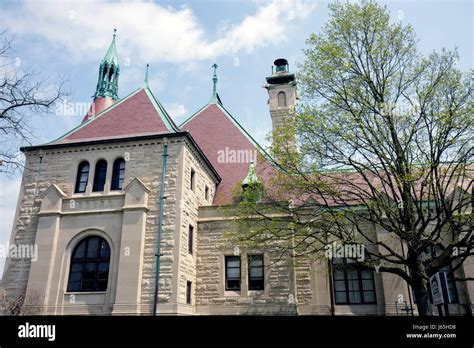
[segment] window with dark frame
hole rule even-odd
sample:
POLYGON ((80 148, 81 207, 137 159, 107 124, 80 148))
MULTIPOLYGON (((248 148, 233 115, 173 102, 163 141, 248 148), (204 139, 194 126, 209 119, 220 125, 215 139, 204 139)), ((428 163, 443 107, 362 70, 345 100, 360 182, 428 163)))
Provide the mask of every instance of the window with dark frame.
POLYGON ((96 192, 100 192, 104 191, 105 184, 106 180, 107 170, 107 162, 104 160, 99 160, 96 164, 94 176, 93 191, 96 192))
MULTIPOLYGON (((439 270, 439 272, 444 272, 446 275, 448 292, 449 296, 449 303, 459 303, 459 299, 455 281, 454 278, 454 273, 452 269, 451 265, 447 265, 439 270)), ((433 254, 437 257, 442 254, 443 248, 442 246, 438 244, 424 251, 425 260, 431 258, 433 254)), ((430 283, 428 281, 428 291, 431 304, 433 301, 431 291, 430 283)))
POLYGON ((264 259, 263 255, 249 255, 248 258, 248 290, 264 290, 264 259))
POLYGON ((195 177, 196 173, 194 169, 191 169, 190 182, 190 188, 193 192, 195 188, 195 177))
POLYGON ((114 161, 112 175, 111 190, 122 190, 125 176, 125 161, 123 158, 119 158, 114 161))
POLYGON ((332 261, 333 267, 333 279, 335 298, 335 304, 376 304, 375 286, 373 271, 362 267, 359 263, 351 259, 334 258, 332 261))
POLYGON ((192 302, 192 283, 191 281, 187 281, 186 292, 186 302, 187 304, 191 304, 192 302))
POLYGON ((209 199, 209 188, 206 184, 205 189, 205 200, 208 201, 209 199))
POLYGON ((457 292, 456 283, 454 279, 454 272, 453 272, 451 267, 450 266, 446 266, 439 271, 447 273, 446 274, 448 291, 449 295, 449 303, 459 303, 458 293, 457 292))
POLYGON ((71 260, 69 277, 67 291, 72 292, 86 292, 107 291, 108 278, 110 259, 110 247, 106 240, 98 236, 90 236, 81 240, 74 249, 72 255, 71 260))
POLYGON ((83 193, 86 191, 87 183, 88 183, 89 171, 90 165, 89 167, 89 162, 85 161, 84 161, 79 164, 77 173, 75 189, 75 193, 83 193))
POLYGON ((191 225, 189 225, 188 232, 188 252, 191 256, 193 253, 193 237, 194 227, 191 225))
POLYGON ((241 288, 241 261, 240 256, 225 256, 225 289, 228 290, 239 291, 241 288))

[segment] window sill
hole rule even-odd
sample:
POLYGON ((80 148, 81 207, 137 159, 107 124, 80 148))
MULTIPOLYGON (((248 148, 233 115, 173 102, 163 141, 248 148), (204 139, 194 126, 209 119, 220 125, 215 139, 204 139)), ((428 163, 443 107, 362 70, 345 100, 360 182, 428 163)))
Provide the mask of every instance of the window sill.
POLYGON ((123 190, 118 190, 116 191, 106 191, 100 192, 80 193, 72 193, 74 194, 70 197, 71 199, 78 198, 88 198, 107 197, 111 197, 109 196, 117 197, 125 195, 123 190))
POLYGON ((236 296, 240 297, 241 295, 241 290, 225 290, 224 292, 224 296, 227 297, 238 297, 236 296))
POLYGON ((377 305, 377 303, 375 302, 371 303, 337 303, 334 305, 339 306, 370 306, 377 305))
POLYGON ((65 292, 64 295, 96 295, 105 294, 108 292, 106 291, 91 291, 83 292, 77 291, 74 291, 70 292, 65 292))

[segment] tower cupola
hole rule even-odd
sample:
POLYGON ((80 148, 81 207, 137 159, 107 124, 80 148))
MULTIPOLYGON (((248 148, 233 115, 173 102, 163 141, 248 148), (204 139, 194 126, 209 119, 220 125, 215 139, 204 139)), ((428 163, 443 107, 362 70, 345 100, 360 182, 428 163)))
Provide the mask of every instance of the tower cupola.
POLYGON ((291 73, 290 74, 288 61, 282 57, 274 61, 274 66, 272 66, 272 72, 271 76, 266 77, 267 84, 263 87, 267 89, 269 96, 268 103, 272 120, 272 126, 274 132, 280 127, 284 127, 287 126, 287 121, 293 119, 297 95, 295 75, 291 73))
POLYGON ((93 96, 93 101, 87 113, 81 122, 85 122, 92 118, 97 114, 114 104, 118 99, 118 81, 120 69, 119 68, 118 58, 116 46, 116 29, 114 29, 113 39, 105 56, 102 60, 99 66, 99 70, 98 79, 95 92, 93 96))
POLYGON ((94 93, 94 98, 112 98, 114 101, 118 99, 118 79, 120 70, 119 68, 117 51, 116 46, 116 29, 114 29, 113 39, 111 44, 105 56, 101 62, 99 68, 99 73, 97 85, 95 95, 94 93))

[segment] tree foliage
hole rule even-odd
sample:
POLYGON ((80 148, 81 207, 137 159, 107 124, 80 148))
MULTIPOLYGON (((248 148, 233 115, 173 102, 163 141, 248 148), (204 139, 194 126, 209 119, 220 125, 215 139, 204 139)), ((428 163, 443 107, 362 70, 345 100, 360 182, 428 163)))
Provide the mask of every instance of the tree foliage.
POLYGON ((388 9, 368 0, 362 3, 334 3, 330 5, 330 18, 320 32, 309 37, 298 79, 302 96, 297 114, 286 126, 273 133, 272 155, 279 167, 271 181, 266 183, 266 194, 262 202, 245 203, 234 209, 239 232, 231 235, 233 243, 249 243, 254 246, 275 244, 274 250, 294 256, 309 255, 321 258, 325 245, 335 240, 345 243, 363 243, 366 247, 366 265, 401 276, 413 288, 420 315, 430 315, 427 279, 447 265, 456 270, 474 251, 472 208, 473 192, 473 89, 472 72, 464 73, 457 68, 458 52, 444 49, 424 56, 417 49, 417 39, 411 26, 391 21, 388 9), (295 135, 296 141, 288 141, 295 135), (432 252, 435 248, 443 252, 432 252))

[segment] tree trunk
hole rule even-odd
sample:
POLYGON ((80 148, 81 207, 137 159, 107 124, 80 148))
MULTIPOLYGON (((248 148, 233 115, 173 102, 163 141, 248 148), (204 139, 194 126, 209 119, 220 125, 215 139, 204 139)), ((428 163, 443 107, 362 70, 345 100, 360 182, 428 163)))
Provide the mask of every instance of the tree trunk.
POLYGON ((426 273, 424 268, 420 261, 416 266, 410 267, 410 271, 412 275, 413 282, 412 286, 418 310, 419 316, 432 316, 432 312, 431 305, 428 292, 428 283, 426 279, 426 273))

